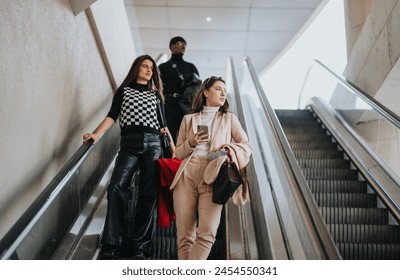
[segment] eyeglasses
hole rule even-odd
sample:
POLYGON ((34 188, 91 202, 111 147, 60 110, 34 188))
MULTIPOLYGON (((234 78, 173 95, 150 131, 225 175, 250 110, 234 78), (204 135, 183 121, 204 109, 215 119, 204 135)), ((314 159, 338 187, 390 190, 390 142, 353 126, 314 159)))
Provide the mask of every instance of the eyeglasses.
POLYGON ((185 47, 186 45, 186 43, 182 41, 177 41, 179 42, 174 43, 185 47))
POLYGON ((205 80, 204 85, 206 87, 207 87, 210 81, 213 80, 219 80, 223 81, 222 77, 212 76, 211 76, 205 80))

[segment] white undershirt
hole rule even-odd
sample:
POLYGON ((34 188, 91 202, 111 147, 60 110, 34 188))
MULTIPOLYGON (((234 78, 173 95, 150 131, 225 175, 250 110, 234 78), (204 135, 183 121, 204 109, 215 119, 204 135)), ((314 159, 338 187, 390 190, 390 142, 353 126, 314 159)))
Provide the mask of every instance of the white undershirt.
MULTIPOLYGON (((201 125, 207 125, 208 129, 209 137, 209 139, 211 139, 211 135, 212 129, 216 114, 218 112, 219 108, 220 107, 210 107, 204 106, 203 110, 200 112, 201 120, 201 125)), ((199 145, 197 147, 194 154, 198 156, 203 158, 207 158, 207 156, 210 150, 210 142, 207 142, 207 143, 199 145)))

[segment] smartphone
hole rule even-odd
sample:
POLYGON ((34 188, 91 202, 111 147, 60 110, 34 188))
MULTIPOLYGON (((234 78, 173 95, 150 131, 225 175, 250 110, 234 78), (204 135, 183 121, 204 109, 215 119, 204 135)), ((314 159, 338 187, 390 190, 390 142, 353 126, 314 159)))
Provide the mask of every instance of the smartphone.
POLYGON ((198 132, 199 130, 203 130, 204 131, 200 134, 208 134, 208 126, 206 125, 198 125, 197 128, 198 132))

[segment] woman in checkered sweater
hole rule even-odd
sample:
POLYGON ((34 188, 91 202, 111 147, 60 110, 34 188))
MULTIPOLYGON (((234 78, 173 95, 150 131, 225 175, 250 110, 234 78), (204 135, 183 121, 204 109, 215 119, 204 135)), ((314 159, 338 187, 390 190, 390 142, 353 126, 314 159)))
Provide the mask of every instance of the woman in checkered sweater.
POLYGON ((84 142, 92 138, 96 144, 97 139, 118 120, 121 130, 120 150, 118 154, 110 183, 107 190, 107 212, 102 241, 103 247, 100 258, 107 259, 117 259, 121 257, 132 257, 136 259, 145 259, 149 257, 152 239, 155 232, 156 204, 159 187, 159 179, 157 161, 162 155, 162 149, 160 139, 160 133, 167 133, 171 142, 171 153, 174 154, 174 145, 167 127, 161 127, 162 120, 156 106, 159 101, 163 112, 164 99, 159 71, 155 61, 148 55, 142 55, 135 59, 130 70, 125 79, 115 93, 111 107, 108 114, 93 133, 87 133, 83 135, 84 142), (137 194, 135 203, 134 218, 132 225, 126 223, 126 211, 128 202, 132 197, 132 191, 137 194), (121 248, 126 243, 133 244, 133 249, 128 256, 120 256, 121 248), (134 190, 130 189, 133 175, 138 169, 140 170, 139 183, 134 190), (131 232, 131 236, 126 240, 127 232, 131 232))

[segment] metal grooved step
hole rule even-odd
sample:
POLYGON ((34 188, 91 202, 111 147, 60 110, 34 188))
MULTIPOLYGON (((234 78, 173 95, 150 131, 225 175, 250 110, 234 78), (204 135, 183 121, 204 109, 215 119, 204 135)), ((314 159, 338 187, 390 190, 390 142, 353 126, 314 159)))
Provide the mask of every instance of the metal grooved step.
POLYGON ((351 162, 345 158, 343 153, 338 146, 311 111, 307 110, 275 110, 291 147, 322 215, 343 259, 348 260, 367 259, 371 260, 400 259, 400 225, 389 225, 389 214, 386 209, 377 207, 377 196, 373 193, 367 192, 367 183, 361 179, 358 171, 351 168, 351 162))
MULTIPOLYGON (((168 228, 164 228, 158 227, 156 230, 156 235, 153 241, 150 259, 157 260, 178 260, 177 246, 176 229, 175 221, 171 219, 171 226, 168 228)), ((221 221, 218 229, 215 243, 214 243, 208 258, 210 260, 226 260, 228 256, 226 252, 226 241, 225 237, 226 233, 225 222, 225 218, 221 218, 221 221)), ((226 210, 222 210, 223 212, 221 217, 225 217, 224 212, 226 210)))

